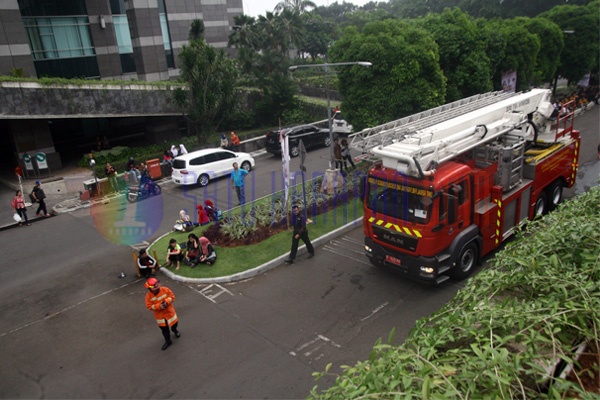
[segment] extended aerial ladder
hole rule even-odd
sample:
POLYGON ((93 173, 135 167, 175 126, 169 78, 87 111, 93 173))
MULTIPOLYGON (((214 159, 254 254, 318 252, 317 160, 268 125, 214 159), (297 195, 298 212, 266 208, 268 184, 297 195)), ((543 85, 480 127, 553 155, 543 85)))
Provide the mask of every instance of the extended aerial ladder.
MULTIPOLYGON (((544 89, 534 89, 528 92, 516 93, 492 92, 471 97, 359 132, 352 139, 351 146, 365 154, 369 153, 381 159, 384 167, 394 169, 401 173, 416 177, 424 177, 428 170, 467 151, 478 148, 477 155, 482 158, 490 157, 480 145, 500 140, 505 141, 501 147, 510 157, 505 175, 508 180, 505 187, 509 188, 519 180, 526 140, 540 144, 557 142, 567 133, 567 129, 560 129, 552 117, 555 110, 550 101, 551 91, 544 89)), ((499 157, 497 150, 491 157, 499 157)))

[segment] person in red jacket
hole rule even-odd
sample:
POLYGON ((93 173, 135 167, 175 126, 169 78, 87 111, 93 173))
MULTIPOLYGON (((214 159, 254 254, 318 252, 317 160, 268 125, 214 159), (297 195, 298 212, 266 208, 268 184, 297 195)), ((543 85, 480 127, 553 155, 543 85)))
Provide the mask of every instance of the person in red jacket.
POLYGON ((175 301, 175 296, 170 289, 161 285, 159 280, 155 278, 150 278, 146 281, 145 286, 149 290, 146 294, 145 301, 147 309, 154 312, 154 316, 165 340, 161 349, 164 351, 172 344, 169 328, 174 334, 176 338, 180 338, 180 333, 177 328, 178 326, 178 318, 172 303, 175 301))

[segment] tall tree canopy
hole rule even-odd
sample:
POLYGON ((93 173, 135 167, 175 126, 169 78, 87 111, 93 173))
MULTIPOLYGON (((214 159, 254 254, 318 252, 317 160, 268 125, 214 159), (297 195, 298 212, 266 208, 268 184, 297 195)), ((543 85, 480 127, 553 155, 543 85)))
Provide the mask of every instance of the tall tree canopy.
POLYGON ((441 13, 446 8, 457 7, 475 17, 481 17, 490 19, 495 18, 512 18, 519 16, 535 17, 541 13, 547 11, 556 6, 563 5, 585 5, 591 2, 592 0, 484 0, 391 0, 390 3, 395 16, 403 18, 415 18, 424 16, 430 13, 441 13))
POLYGON ((431 34, 414 24, 395 20, 386 20, 367 24, 362 32, 350 27, 345 30, 343 37, 332 46, 330 53, 332 62, 370 61, 374 65, 370 68, 357 66, 337 68, 340 92, 343 97, 343 110, 356 129, 361 129, 389 121, 442 104, 445 98, 445 79, 439 66, 438 48, 431 34))
POLYGON ((600 29, 600 0, 597 0, 586 6, 577 6, 569 5, 557 7, 539 16, 548 19, 560 27, 564 35, 564 48, 560 56, 560 64, 558 68, 558 74, 572 82, 577 82, 586 74, 593 70, 597 73, 598 69, 598 55, 600 51, 599 45, 600 39, 599 35, 600 29))
POLYGON ((479 93, 486 92, 492 90, 490 60, 485 51, 485 44, 477 26, 468 15, 457 8, 447 9, 441 14, 431 14, 423 19, 418 20, 426 30, 432 33, 438 45, 440 56, 440 66, 447 80, 447 87, 446 102, 450 102, 479 93))
POLYGON ((528 90, 533 83, 537 56, 540 50, 541 42, 537 35, 531 33, 523 26, 518 21, 514 20, 494 20, 489 23, 493 30, 501 33, 505 38, 506 46, 504 50, 504 56, 494 74, 494 84, 497 89, 501 89, 501 78, 503 73, 511 71, 517 71, 517 91, 528 90))
POLYGON ((235 107, 236 98, 235 89, 238 75, 234 61, 229 58, 223 50, 217 50, 207 44, 198 32, 199 22, 193 21, 189 43, 183 47, 179 55, 181 79, 187 83, 187 89, 177 89, 174 93, 174 100, 187 118, 189 130, 195 133, 200 144, 205 144, 209 136, 216 131, 225 118, 227 113, 235 107))
POLYGON ((560 60, 560 56, 564 47, 563 35, 559 26, 549 20, 542 18, 533 18, 519 17, 514 20, 518 25, 522 25, 531 33, 536 35, 540 41, 540 50, 536 58, 535 68, 533 72, 532 81, 534 85, 538 86, 546 82, 550 82, 554 79, 560 60))

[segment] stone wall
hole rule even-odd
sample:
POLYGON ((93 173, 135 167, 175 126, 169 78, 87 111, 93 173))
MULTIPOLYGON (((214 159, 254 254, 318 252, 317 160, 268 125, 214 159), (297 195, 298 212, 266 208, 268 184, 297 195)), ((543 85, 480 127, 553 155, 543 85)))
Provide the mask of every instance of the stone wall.
POLYGON ((125 85, 121 86, 109 85, 104 86, 100 85, 57 85, 49 86, 32 83, 7 82, 0 84, 0 118, 14 119, 108 117, 176 115, 180 114, 172 101, 172 90, 175 86, 164 88, 157 86, 135 85, 125 85))

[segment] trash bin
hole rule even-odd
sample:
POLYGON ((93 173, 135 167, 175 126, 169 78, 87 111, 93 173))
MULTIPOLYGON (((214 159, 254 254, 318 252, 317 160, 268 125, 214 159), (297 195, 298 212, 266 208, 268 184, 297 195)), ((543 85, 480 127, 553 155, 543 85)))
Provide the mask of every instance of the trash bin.
POLYGON ((95 179, 90 179, 83 182, 84 187, 84 191, 87 191, 91 197, 98 193, 98 186, 101 184, 95 179))
POLYGON ((146 163, 148 170, 151 179, 157 179, 163 176, 161 168, 160 161, 157 157, 156 159, 147 160, 146 163))
POLYGON ((170 163, 165 161, 161 163, 160 166, 162 172, 162 176, 165 177, 170 177, 171 175, 172 167, 170 163))

